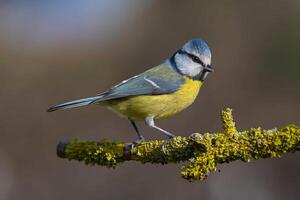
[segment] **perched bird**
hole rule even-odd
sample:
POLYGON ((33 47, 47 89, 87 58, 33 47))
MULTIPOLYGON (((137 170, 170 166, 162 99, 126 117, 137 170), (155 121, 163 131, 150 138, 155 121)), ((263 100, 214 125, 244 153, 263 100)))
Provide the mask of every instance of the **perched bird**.
POLYGON ((136 121, 144 121, 150 127, 162 132, 169 140, 173 138, 173 134, 155 125, 154 120, 166 118, 178 113, 192 104, 199 92, 201 86, 209 73, 213 71, 211 64, 211 52, 206 42, 201 39, 194 39, 187 42, 183 47, 178 50, 168 59, 163 63, 129 79, 125 80, 106 91, 95 96, 72 101, 57 105, 52 106, 46 111, 50 112, 61 109, 66 109, 94 104, 97 104, 109 108, 118 113, 128 118, 139 137, 132 142, 132 146, 136 146, 145 139, 136 125, 136 121))

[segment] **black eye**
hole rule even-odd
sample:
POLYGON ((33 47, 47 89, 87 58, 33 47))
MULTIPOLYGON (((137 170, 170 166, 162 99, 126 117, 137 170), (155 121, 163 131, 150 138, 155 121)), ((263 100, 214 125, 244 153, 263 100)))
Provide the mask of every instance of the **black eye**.
POLYGON ((197 56, 191 55, 192 60, 197 63, 200 63, 201 62, 199 58, 197 56))
POLYGON ((177 53, 181 54, 185 54, 186 55, 190 58, 191 58, 193 62, 197 63, 203 66, 205 66, 203 62, 201 61, 199 57, 185 51, 186 50, 179 49, 177 53))
POLYGON ((188 55, 192 60, 194 62, 202 65, 203 66, 205 65, 203 63, 200 59, 200 58, 192 54, 188 54, 188 55))

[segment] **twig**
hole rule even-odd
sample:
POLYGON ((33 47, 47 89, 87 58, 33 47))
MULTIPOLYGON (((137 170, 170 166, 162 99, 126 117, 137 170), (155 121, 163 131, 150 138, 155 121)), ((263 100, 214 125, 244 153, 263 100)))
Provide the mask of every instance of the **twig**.
POLYGON ((237 160, 248 162, 262 158, 272 158, 279 157, 288 152, 300 151, 300 128, 295 125, 288 125, 280 129, 265 130, 261 128, 252 128, 247 131, 237 131, 232 116, 232 110, 227 108, 221 113, 224 131, 213 133, 206 133, 202 134, 196 133, 188 137, 175 137, 166 147, 164 152, 162 149, 163 140, 156 140, 144 142, 130 150, 129 143, 116 142, 107 140, 103 140, 99 142, 93 141, 81 141, 77 139, 67 142, 60 142, 57 147, 57 155, 61 158, 82 161, 89 165, 99 165, 109 167, 115 167, 122 162, 131 160, 138 161, 142 163, 159 163, 163 164, 172 163, 178 163, 182 161, 188 161, 188 165, 183 166, 181 172, 182 177, 189 180, 204 180, 210 173, 217 170, 217 164, 224 163, 228 163, 237 160))

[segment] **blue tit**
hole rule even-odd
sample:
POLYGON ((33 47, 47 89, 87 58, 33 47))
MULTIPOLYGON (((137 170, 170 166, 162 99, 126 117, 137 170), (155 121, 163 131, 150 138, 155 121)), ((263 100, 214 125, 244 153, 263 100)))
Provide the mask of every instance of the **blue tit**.
POLYGON ((154 121, 158 119, 166 118, 176 114, 183 110, 192 104, 197 96, 202 85, 208 74, 213 71, 211 64, 211 52, 206 42, 201 39, 194 39, 189 41, 181 48, 174 53, 171 57, 161 64, 146 71, 138 75, 123 81, 104 92, 94 96, 72 101, 57 105, 52 106, 46 111, 50 112, 61 109, 67 109, 94 104, 106 107, 123 116, 127 117, 133 126, 138 135, 138 139, 133 141, 133 146, 137 145, 145 139, 140 132, 136 124, 137 121, 144 121, 146 125, 163 133, 169 140, 173 138, 173 134, 157 126, 154 121))

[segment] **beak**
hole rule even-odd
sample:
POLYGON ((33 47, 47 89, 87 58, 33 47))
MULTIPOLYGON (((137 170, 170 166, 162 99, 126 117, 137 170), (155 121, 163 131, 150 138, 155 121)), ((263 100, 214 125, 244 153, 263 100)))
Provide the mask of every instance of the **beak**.
POLYGON ((209 72, 214 72, 214 69, 210 66, 212 65, 208 65, 204 67, 204 71, 205 70, 209 72))

